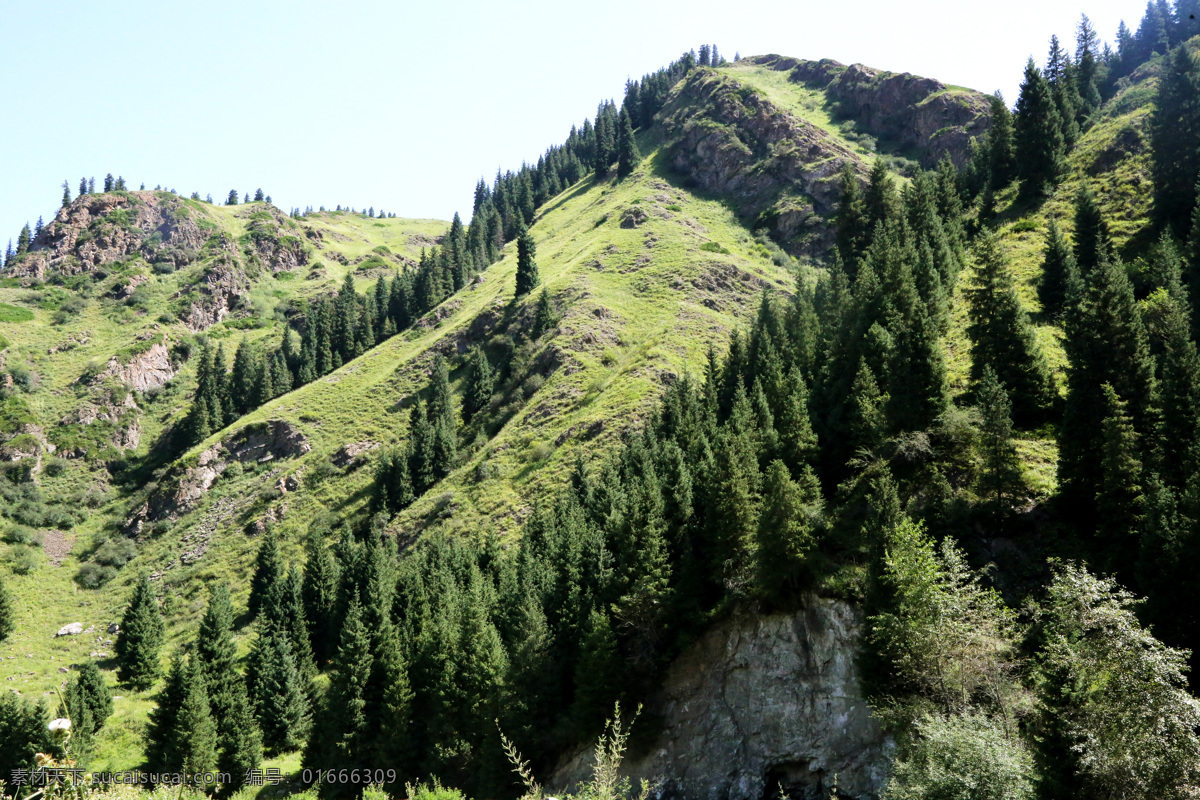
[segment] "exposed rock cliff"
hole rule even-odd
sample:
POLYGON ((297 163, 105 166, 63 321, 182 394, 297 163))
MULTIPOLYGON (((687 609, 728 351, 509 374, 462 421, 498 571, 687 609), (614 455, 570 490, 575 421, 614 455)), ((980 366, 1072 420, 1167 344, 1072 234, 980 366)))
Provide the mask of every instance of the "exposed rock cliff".
POLYGON ((140 252, 147 262, 167 261, 177 267, 192 262, 206 237, 181 199, 171 194, 158 192, 121 192, 81 196, 68 206, 60 209, 56 217, 33 242, 30 252, 16 262, 13 268, 13 275, 43 280, 48 270, 70 275, 82 273, 140 252))
POLYGON ((191 464, 183 463, 178 465, 130 516, 125 525, 127 532, 141 533, 146 522, 175 518, 191 509, 216 481, 232 460, 244 463, 269 461, 299 456, 309 452, 311 446, 304 435, 290 423, 280 420, 271 420, 248 425, 205 450, 191 464))
MULTIPOLYGON (((663 726, 646 753, 632 753, 623 770, 630 777, 662 781, 662 796, 703 800, 761 800, 781 785, 791 798, 826 798, 835 781, 841 797, 876 798, 885 782, 893 747, 860 694, 855 661, 862 621, 855 608, 842 601, 811 597, 799 613, 727 619, 713 627, 671 665, 663 686, 646 708, 663 726)), ((551 785, 561 788, 588 778, 593 753, 586 748, 560 767, 551 785)))
POLYGON ((161 387, 174 377, 176 372, 167 347, 161 342, 155 344, 148 350, 131 358, 127 363, 121 364, 115 357, 109 360, 106 370, 100 374, 98 378, 113 377, 133 389, 144 392, 152 388, 161 387))
POLYGON ((859 158, 836 137, 815 125, 777 108, 756 92, 747 90, 732 78, 712 70, 695 70, 677 86, 659 118, 671 142, 669 152, 673 168, 687 175, 706 190, 733 199, 743 216, 769 229, 773 237, 795 252, 821 252, 832 242, 826 222, 834 213, 839 192, 838 177, 843 164, 848 162, 864 176, 867 170, 859 158))
POLYGON ((810 61, 769 55, 754 57, 747 60, 781 71, 790 71, 790 80, 823 90, 841 116, 852 117, 861 128, 901 149, 914 152, 925 167, 932 167, 947 153, 959 167, 970 157, 970 138, 980 135, 990 127, 989 99, 979 92, 946 85, 936 80, 907 73, 891 73, 856 64, 848 67, 832 60, 810 61))

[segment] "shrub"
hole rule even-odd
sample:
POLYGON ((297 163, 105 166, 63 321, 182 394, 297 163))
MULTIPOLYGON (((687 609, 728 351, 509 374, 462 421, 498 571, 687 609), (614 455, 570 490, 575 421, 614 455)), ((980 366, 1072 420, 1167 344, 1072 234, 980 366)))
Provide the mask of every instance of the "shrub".
POLYGON ((82 565, 75 577, 76 582, 83 588, 92 589, 99 588, 117 576, 117 570, 112 567, 89 562, 82 565))
POLYGON ((31 545, 41 545, 41 538, 39 533, 31 528, 19 524, 10 526, 5 532, 2 537, 3 541, 10 544, 31 545))
POLYGON ((44 467, 44 473, 51 477, 57 477, 63 474, 67 470, 69 462, 65 459, 54 457, 47 461, 44 467))
POLYGON ((699 247, 700 250, 707 252, 711 252, 723 254, 729 254, 730 252, 728 249, 716 242, 704 242, 699 247))
POLYGON ((106 542, 97 549, 93 556, 93 561, 99 564, 116 568, 122 567, 137 555, 138 551, 134 542, 128 539, 119 539, 106 542))
POLYGON ((7 557, 13 572, 19 575, 27 575, 37 570, 41 562, 41 554, 40 549, 27 546, 16 545, 9 548, 7 557))

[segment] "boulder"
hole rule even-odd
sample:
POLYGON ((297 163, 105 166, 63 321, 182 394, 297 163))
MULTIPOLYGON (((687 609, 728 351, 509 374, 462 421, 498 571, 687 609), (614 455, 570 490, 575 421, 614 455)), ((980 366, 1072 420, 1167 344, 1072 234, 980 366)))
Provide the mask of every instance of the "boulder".
POLYGON ((116 634, 120 632, 120 625, 116 623, 110 623, 107 627, 107 633, 112 634, 116 634))
POLYGON ((60 628, 55 635, 55 638, 65 636, 82 634, 84 631, 84 627, 82 623, 78 622, 74 622, 66 625, 60 628))

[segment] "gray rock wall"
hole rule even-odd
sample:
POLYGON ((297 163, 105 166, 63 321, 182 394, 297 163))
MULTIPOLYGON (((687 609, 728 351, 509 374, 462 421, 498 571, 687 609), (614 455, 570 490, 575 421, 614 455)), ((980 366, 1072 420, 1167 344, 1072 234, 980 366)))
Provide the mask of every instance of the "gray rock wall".
MULTIPOLYGON (((827 797, 835 782, 842 797, 875 798, 884 786, 893 748, 860 692, 855 660, 862 621, 856 609, 843 601, 811 597, 800 613, 737 617, 716 624, 671 666, 662 688, 646 709, 662 721, 661 730, 647 753, 630 755, 623 770, 633 778, 662 781, 662 796, 708 800, 754 800, 777 796, 779 783, 793 799, 827 797)), ((560 766, 550 785, 563 788, 588 777, 593 757, 588 747, 560 766)))

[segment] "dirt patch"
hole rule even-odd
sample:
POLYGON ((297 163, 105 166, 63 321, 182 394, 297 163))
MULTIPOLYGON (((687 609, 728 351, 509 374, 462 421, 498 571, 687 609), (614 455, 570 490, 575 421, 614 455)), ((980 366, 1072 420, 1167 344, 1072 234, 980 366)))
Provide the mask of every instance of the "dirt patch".
POLYGON ((49 530, 44 533, 42 545, 45 554, 50 564, 55 567, 61 566, 69 555, 74 543, 74 538, 59 530, 49 530))

